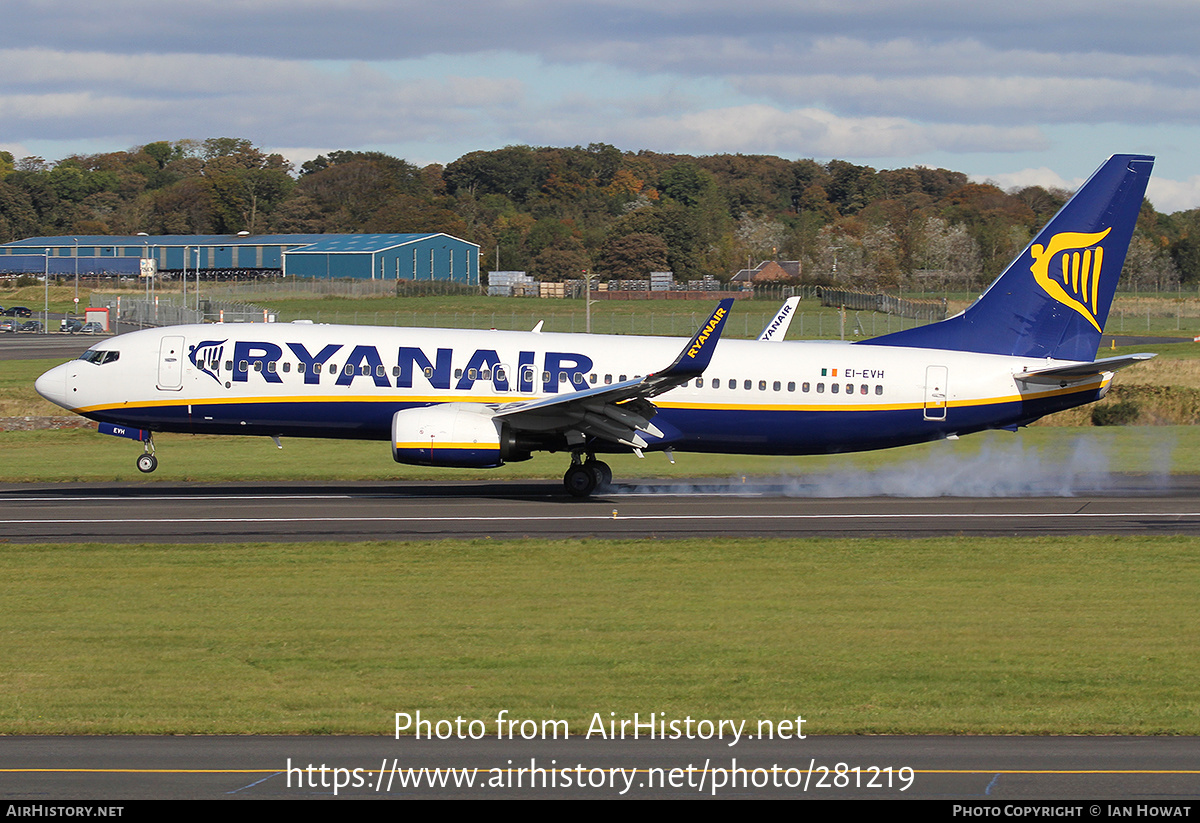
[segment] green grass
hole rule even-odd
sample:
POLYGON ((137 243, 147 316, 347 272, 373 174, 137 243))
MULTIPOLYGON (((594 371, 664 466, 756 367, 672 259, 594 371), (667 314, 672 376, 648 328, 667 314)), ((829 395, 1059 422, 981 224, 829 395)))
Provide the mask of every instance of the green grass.
POLYGON ((424 717, 492 720, 502 708, 515 718, 567 720, 575 734, 583 731, 594 712, 755 720, 806 717, 808 733, 1200 734, 1200 631, 1194 618, 1200 566, 1192 538, 1157 537, 1099 541, 1094 538, 879 540, 469 542, 202 546, 3 546, 0 568, 6 582, 4 640, 0 645, 0 732, 8 734, 114 733, 390 733, 394 711, 421 711, 424 717))
MULTIPOLYGON (((267 438, 158 434, 155 438, 160 467, 152 476, 139 473, 133 465, 142 445, 89 430, 0 432, 0 482, 158 482, 462 480, 560 479, 569 459, 564 455, 539 453, 531 461, 509 464, 498 469, 445 469, 399 465, 392 460, 388 442, 284 439, 281 451, 267 438)), ((856 454, 785 457, 678 453, 673 464, 661 453, 649 453, 641 460, 632 455, 606 456, 618 481, 642 478, 781 476, 877 471, 912 471, 917 475, 945 470, 948 458, 1002 470, 1013 462, 1051 467, 1076 464, 1085 457, 1091 465, 1116 471, 1159 473, 1200 473, 1200 428, 1188 426, 1097 427, 1035 427, 1018 433, 988 432, 948 441, 856 454)))
POLYGON ((31 416, 53 416, 70 414, 61 408, 41 398, 34 389, 34 380, 44 372, 63 362, 63 358, 36 360, 0 360, 0 417, 31 416))
MULTIPOLYGON (((0 573, 6 582, 0 660, 0 733, 390 733, 394 711, 420 711, 427 717, 493 720, 502 708, 513 718, 565 720, 580 734, 595 712, 777 721, 804 715, 807 733, 1200 734, 1200 661, 1195 613, 1200 567, 1192 538, 1091 538, 889 540, 543 541, 192 546, 0 545, 0 573)), ((392 463, 387 443, 288 439, 280 452, 268 439, 159 435, 160 471, 143 476, 132 467, 141 445, 87 431, 0 432, 0 482, 340 480, 558 478, 566 458, 553 454, 490 471, 430 470, 392 463)), ((767 458, 680 454, 674 467, 661 455, 613 457, 616 478, 866 471, 935 472, 946 454, 1009 464, 1026 454, 1051 467, 1100 451, 1114 470, 1200 472, 1200 427, 1152 427, 1096 429, 1039 428, 858 455, 767 458)), ((59 413, 32 394, 32 379, 58 361, 0 362, 0 399, 27 414, 59 413)), ((1163 347, 1163 362, 1191 359, 1189 347, 1163 347)), ((1181 379, 1184 364, 1163 369, 1160 381, 1181 379)))

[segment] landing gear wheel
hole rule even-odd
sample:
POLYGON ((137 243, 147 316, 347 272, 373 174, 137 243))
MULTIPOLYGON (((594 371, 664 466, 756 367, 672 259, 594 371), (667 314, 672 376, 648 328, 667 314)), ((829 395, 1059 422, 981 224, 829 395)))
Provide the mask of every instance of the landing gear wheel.
POLYGON ((597 485, 597 473, 590 467, 584 464, 573 464, 567 470, 564 476, 564 487, 571 496, 581 498, 589 496, 595 489, 597 485))
POLYGON ((153 454, 145 453, 137 458, 136 464, 139 471, 146 473, 152 473, 157 467, 158 463, 157 459, 153 454))
POLYGON ((585 467, 591 468, 597 479, 596 488, 604 490, 611 485, 613 476, 611 468, 605 462, 597 460, 585 461, 585 467))

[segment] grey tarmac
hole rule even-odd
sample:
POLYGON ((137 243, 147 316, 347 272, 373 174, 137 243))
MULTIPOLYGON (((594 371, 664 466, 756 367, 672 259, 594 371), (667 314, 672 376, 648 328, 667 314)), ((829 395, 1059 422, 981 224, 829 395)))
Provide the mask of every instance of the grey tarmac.
POLYGON ((1077 490, 1071 496, 906 498, 902 497, 806 498, 803 483, 783 486, 764 480, 719 482, 708 480, 630 482, 582 501, 567 497, 557 482, 449 482, 233 484, 44 484, 0 486, 0 536, 11 542, 190 542, 501 538, 600 538, 687 537, 720 535, 777 537, 852 536, 923 537, 945 535, 1200 534, 1200 476, 1109 475, 1105 489, 1077 490))
POLYGON ((334 796, 335 769, 343 769, 337 798, 704 798, 915 799, 988 803, 1075 802, 1186 804, 1200 796, 1200 739, 1189 737, 806 736, 805 740, 743 740, 731 748, 726 740, 588 739, 577 733, 567 740, 427 739, 350 736, 93 736, 0 738, 0 790, 7 803, 83 800, 190 799, 297 799, 334 796), (458 769, 448 786, 413 785, 415 769, 458 769), (895 773, 907 766, 913 779, 900 782, 895 773), (472 770, 474 785, 465 785, 462 770, 472 770))

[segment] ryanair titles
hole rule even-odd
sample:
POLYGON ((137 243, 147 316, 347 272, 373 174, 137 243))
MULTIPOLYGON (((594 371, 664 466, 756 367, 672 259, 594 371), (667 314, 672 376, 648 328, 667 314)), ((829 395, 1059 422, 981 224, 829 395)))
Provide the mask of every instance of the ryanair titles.
POLYGON ((420 388, 471 390, 476 382, 487 381, 495 391, 542 392, 574 391, 583 387, 593 366, 592 359, 580 353, 519 351, 515 363, 491 349, 477 349, 465 357, 451 348, 441 348, 428 352, 418 347, 399 346, 393 358, 389 349, 387 360, 375 345, 327 344, 315 351, 301 343, 277 343, 265 341, 231 341, 227 340, 203 341, 189 347, 189 359, 193 366, 226 386, 260 380, 270 384, 281 384, 292 370, 307 385, 332 384, 349 388, 357 381, 381 388, 420 388))
POLYGON ((726 310, 722 307, 717 309, 703 329, 696 335, 695 339, 686 354, 690 358, 694 358, 704 347, 705 343, 727 314, 726 310))

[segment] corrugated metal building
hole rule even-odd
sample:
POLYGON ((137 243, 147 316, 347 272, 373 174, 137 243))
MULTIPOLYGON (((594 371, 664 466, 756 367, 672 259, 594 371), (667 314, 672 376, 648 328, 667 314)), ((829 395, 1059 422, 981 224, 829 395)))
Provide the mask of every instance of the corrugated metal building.
POLYGON ((390 234, 386 235, 325 235, 305 245, 288 249, 284 253, 286 274, 299 277, 368 277, 373 279, 430 281, 445 280, 470 285, 479 285, 479 246, 444 234, 390 234))
POLYGON ((479 246, 445 234, 290 235, 263 235, 77 236, 37 237, 0 244, 0 272, 4 271, 5 256, 48 255, 55 264, 50 271, 65 271, 63 258, 113 259, 154 259, 159 271, 200 271, 272 270, 292 277, 424 280, 447 280, 468 285, 479 285, 479 246))

